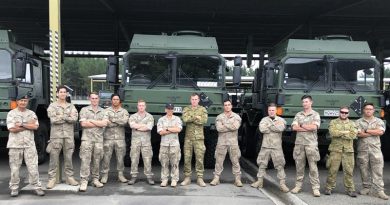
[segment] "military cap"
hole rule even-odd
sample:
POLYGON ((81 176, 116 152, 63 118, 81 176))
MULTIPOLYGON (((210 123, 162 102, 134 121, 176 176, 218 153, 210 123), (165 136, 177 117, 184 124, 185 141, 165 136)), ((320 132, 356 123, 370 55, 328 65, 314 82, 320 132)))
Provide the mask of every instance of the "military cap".
POLYGON ((167 109, 174 109, 174 104, 170 103, 167 103, 165 107, 167 109))
POLYGON ((27 99, 29 99, 29 95, 28 95, 25 93, 21 93, 17 95, 19 96, 16 97, 16 100, 27 99))

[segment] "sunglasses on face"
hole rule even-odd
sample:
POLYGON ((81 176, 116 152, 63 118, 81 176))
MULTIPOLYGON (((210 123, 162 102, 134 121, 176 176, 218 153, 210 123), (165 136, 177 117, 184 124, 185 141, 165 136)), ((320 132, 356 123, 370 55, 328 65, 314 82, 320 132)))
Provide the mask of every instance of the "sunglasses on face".
POLYGON ((349 112, 340 111, 341 114, 349 114, 349 112))

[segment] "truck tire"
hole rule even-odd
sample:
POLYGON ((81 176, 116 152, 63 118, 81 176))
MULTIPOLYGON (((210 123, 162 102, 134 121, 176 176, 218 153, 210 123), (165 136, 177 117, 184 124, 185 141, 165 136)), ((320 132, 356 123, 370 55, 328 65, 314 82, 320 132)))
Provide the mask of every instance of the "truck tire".
POLYGON ((205 128, 205 143, 206 149, 204 157, 204 167, 208 169, 214 169, 215 165, 215 152, 218 139, 218 135, 216 130, 210 130, 209 128, 205 128))
POLYGON ((257 156, 256 154, 258 154, 256 152, 258 148, 256 147, 259 141, 255 133, 256 132, 255 127, 250 126, 247 122, 245 122, 242 124, 241 131, 241 140, 240 145, 241 151, 243 156, 249 158, 253 158, 257 156))
POLYGON ((38 164, 41 164, 45 162, 46 160, 46 154, 47 156, 46 149, 47 141, 49 137, 49 135, 46 123, 42 122, 40 122, 39 128, 34 133, 34 139, 37 151, 38 159, 38 164))

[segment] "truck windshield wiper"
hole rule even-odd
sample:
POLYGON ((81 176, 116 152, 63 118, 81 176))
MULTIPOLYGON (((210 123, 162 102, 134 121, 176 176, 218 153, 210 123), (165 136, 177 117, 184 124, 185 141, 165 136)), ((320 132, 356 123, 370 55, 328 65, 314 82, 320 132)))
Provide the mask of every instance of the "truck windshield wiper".
POLYGON ((192 79, 193 78, 191 78, 180 68, 178 68, 179 74, 184 76, 185 78, 190 79, 191 79, 191 83, 192 87, 193 87, 197 90, 201 90, 197 85, 192 79))
POLYGON ((308 93, 314 88, 314 86, 319 82, 320 82, 323 77, 324 82, 325 80, 325 75, 323 74, 321 75, 317 78, 317 80, 310 84, 308 88, 303 92, 308 93))
POLYGON ((147 89, 151 89, 156 86, 157 83, 161 81, 161 79, 164 79, 162 78, 167 77, 169 70, 168 68, 167 70, 166 70, 157 77, 147 88, 147 89))
POLYGON ((353 94, 357 93, 356 92, 355 89, 354 89, 352 84, 348 81, 347 81, 342 77, 340 73, 336 71, 336 80, 338 79, 343 82, 344 82, 343 84, 345 87, 346 88, 353 94))

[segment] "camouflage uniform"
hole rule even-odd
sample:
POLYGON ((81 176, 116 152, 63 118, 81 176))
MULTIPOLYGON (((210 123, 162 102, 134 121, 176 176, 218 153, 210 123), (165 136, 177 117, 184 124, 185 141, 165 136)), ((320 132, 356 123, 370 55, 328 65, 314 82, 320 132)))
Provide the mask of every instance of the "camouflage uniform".
POLYGON ((131 159, 131 171, 130 173, 133 178, 136 178, 138 174, 138 165, 141 151, 142 153, 142 157, 144 165, 144 174, 149 178, 153 178, 152 167, 151 165, 152 161, 153 153, 151 143, 151 131, 154 125, 154 119, 152 115, 146 112, 145 111, 145 116, 142 116, 138 113, 132 114, 129 119, 128 122, 131 128, 132 128, 131 145, 130 155, 131 159), (148 131, 140 131, 136 130, 133 126, 135 124, 142 124, 147 126, 148 131))
POLYGON ((266 168, 267 168, 270 157, 272 158, 272 161, 277 172, 277 176, 279 180, 285 180, 286 176, 285 171, 284 173, 285 160, 282 147, 282 134, 286 127, 286 121, 282 118, 277 116, 273 119, 267 116, 262 119, 259 124, 259 129, 262 134, 263 132, 263 137, 261 149, 258 155, 257 162, 259 168, 257 176, 259 178, 263 178, 266 172, 266 168))
MULTIPOLYGON (((371 173, 373 188, 378 192, 384 191, 383 173, 384 163, 383 156, 381 150, 381 145, 380 136, 370 136, 366 137, 358 138, 357 155, 358 163, 360 170, 363 184, 363 188, 367 188, 370 189, 371 185, 369 169, 371 173)), ((359 130, 374 129, 380 129, 385 131, 385 123, 380 119, 375 117, 370 121, 368 121, 363 118, 358 119, 356 122, 359 130)))
POLYGON ((55 178, 60 154, 62 148, 64 159, 64 170, 65 174, 68 178, 73 176, 74 172, 73 168, 72 159, 73 154, 75 145, 74 140, 74 124, 78 118, 78 113, 74 105, 69 103, 65 103, 65 107, 61 106, 58 102, 55 102, 50 104, 49 108, 47 110, 51 123, 50 137, 49 148, 50 159, 48 175, 49 175, 49 180, 55 178))
POLYGON ((192 172, 191 169, 192 154, 194 149, 196 162, 195 167, 196 172, 198 178, 203 178, 204 166, 203 162, 204 158, 205 151, 204 136, 204 131, 203 126, 207 121, 208 118, 207 111, 204 107, 200 105, 194 108, 190 106, 185 107, 183 111, 182 119, 186 124, 185 138, 184 145, 184 173, 185 177, 191 177, 192 172), (200 116, 201 118, 197 120, 196 116, 200 116))
POLYGON ((331 190, 335 188, 336 184, 336 179, 339 168, 341 162, 343 167, 344 177, 344 185, 347 191, 354 192, 355 190, 353 179, 354 161, 354 157, 353 140, 356 139, 357 129, 355 123, 348 119, 344 120, 338 118, 331 121, 329 125, 329 131, 332 138, 331 144, 329 146, 330 156, 327 163, 327 168, 329 169, 326 187, 327 190, 331 190), (341 132, 343 131, 349 131, 348 134, 341 132))
POLYGON ((111 123, 108 124, 105 130, 104 135, 103 145, 104 153, 102 164, 102 174, 108 174, 109 170, 110 162, 112 155, 113 151, 115 150, 117 162, 117 172, 124 172, 124 157, 126 152, 125 131, 125 126, 128 121, 129 117, 129 113, 125 109, 121 108, 115 111, 112 107, 108 107, 110 108, 105 109, 106 115, 111 123))
POLYGON ((216 161, 214 175, 220 176, 223 170, 223 165, 227 152, 229 152, 230 159, 232 163, 232 172, 236 177, 240 177, 241 175, 239 160, 241 153, 238 144, 238 130, 241 124, 241 120, 240 116, 233 112, 228 116, 224 113, 217 116, 216 121, 216 126, 218 133, 218 140, 215 153, 215 157, 216 161))
MULTIPOLYGON (((297 174, 296 175, 296 185, 298 186, 302 185, 303 182, 306 163, 306 157, 308 162, 310 170, 309 175, 310 182, 313 190, 320 190, 319 172, 318 174, 317 161, 321 160, 318 148, 317 131, 312 131, 310 132, 297 132, 296 137, 295 145, 293 153, 293 157, 295 161, 297 174)), ((302 111, 301 111, 296 114, 291 126, 297 125, 310 124, 314 124, 320 127, 320 115, 316 111, 312 110, 310 113, 306 114, 302 111)))
MULTIPOLYGON (((99 170, 100 162, 103 156, 103 138, 104 128, 100 127, 94 127, 90 128, 83 128, 82 133, 81 143, 80 150, 80 157, 81 161, 80 176, 82 182, 88 181, 89 176, 90 172, 90 165, 92 160, 92 166, 91 171, 93 180, 99 180, 99 170)), ((90 105, 81 109, 80 114, 80 122, 85 121, 92 120, 96 120, 100 121, 108 119, 105 113, 103 108, 99 107, 96 113, 90 105)))
MULTIPOLYGON (((162 136, 161 137, 160 149, 159 154, 159 160, 161 164, 161 181, 168 180, 169 174, 169 162, 171 165, 171 175, 172 181, 179 181, 179 164, 181 157, 181 151, 179 142, 178 133, 172 133, 162 136)), ((182 122, 180 118, 174 115, 170 120, 167 116, 163 116, 158 120, 157 127, 157 133, 162 132, 160 131, 165 130, 170 127, 176 126, 182 129, 182 122)))
MULTIPOLYGON (((34 130, 26 130, 16 133, 10 132, 7 144, 7 148, 9 149, 9 162, 11 173, 11 178, 9 184, 9 188, 12 190, 18 189, 20 180, 19 175, 19 170, 23 160, 25 161, 29 175, 29 183, 35 187, 35 189, 41 189, 41 183, 39 179, 38 162, 38 157, 34 139, 34 130)), ((32 120, 36 120, 36 124, 39 125, 37 119, 38 119, 36 115, 33 111, 27 109, 22 112, 17 108, 10 111, 7 115, 7 119, 6 121, 8 129, 15 127, 15 123, 28 122, 32 120)))

